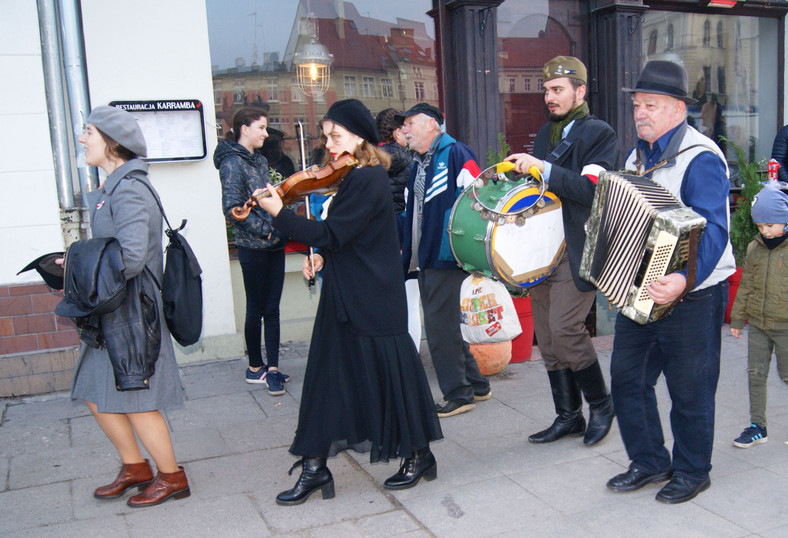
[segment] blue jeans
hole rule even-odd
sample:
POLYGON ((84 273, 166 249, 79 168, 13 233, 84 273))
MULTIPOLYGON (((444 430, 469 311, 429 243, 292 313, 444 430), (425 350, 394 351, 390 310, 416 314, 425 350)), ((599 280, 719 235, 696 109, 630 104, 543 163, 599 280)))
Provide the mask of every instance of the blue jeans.
POLYGON ((673 472, 693 480, 705 480, 710 472, 714 429, 715 398, 720 366, 721 328, 727 297, 727 280, 713 286, 688 294, 674 309, 670 317, 645 325, 640 325, 619 314, 616 320, 614 346, 611 362, 611 392, 623 442, 633 466, 644 472, 655 473, 671 466, 671 456, 665 447, 654 388, 660 374, 664 374, 672 404, 670 419, 674 439, 672 461, 673 472))

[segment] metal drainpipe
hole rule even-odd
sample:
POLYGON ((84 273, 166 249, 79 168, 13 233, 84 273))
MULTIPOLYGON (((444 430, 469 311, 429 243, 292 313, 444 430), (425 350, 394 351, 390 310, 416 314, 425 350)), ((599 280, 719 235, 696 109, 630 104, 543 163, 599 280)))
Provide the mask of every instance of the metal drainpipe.
POLYGON ((63 98, 63 87, 60 66, 60 57, 56 19, 55 6, 53 0, 37 0, 38 14, 41 42, 42 59, 50 133, 59 201, 62 210, 75 209, 74 196, 71 181, 71 168, 70 164, 66 114, 63 98))
POLYGON ((90 108, 82 38, 81 14, 78 0, 58 0, 58 8, 63 61, 74 145, 76 151, 80 190, 81 196, 97 188, 98 184, 96 169, 85 164, 84 149, 77 141, 86 128, 90 108))

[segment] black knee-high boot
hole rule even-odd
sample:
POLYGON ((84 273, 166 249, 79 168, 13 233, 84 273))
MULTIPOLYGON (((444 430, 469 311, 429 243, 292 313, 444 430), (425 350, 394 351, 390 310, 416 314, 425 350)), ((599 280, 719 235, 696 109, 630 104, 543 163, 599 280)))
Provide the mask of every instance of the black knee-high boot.
POLYGON ((415 486, 422 477, 429 481, 434 480, 437 476, 437 464, 435 458, 428 446, 415 452, 412 457, 406 458, 402 461, 399 471, 384 482, 384 486, 388 489, 396 490, 405 489, 415 486))
POLYGON ((547 371, 550 382, 555 408, 558 415, 550 427, 528 437, 529 441, 535 443, 546 443, 555 441, 568 435, 581 435, 585 430, 585 420, 582 414, 582 397, 572 372, 568 369, 547 371))
POLYGON ((280 505, 296 505, 304 503, 310 495, 319 489, 322 490, 322 495, 323 499, 329 499, 335 496, 334 484, 332 475, 326 465, 327 457, 317 457, 313 458, 303 458, 297 461, 291 468, 288 474, 292 474, 293 470, 300 465, 302 466, 302 472, 295 485, 292 489, 284 491, 277 495, 276 499, 276 503, 280 505))
POLYGON ((591 365, 581 370, 574 371, 574 376, 590 406, 590 415, 584 438, 584 444, 590 446, 602 440, 610 430, 615 415, 612 398, 607 389, 598 360, 591 365))

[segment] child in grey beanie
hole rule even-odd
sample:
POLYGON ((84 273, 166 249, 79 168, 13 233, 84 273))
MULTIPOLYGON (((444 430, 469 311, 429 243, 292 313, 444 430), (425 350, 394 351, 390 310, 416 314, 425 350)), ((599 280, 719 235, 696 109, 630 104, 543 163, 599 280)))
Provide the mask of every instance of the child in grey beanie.
POLYGON ((772 353, 775 352, 779 377, 785 381, 788 377, 788 302, 784 299, 788 294, 788 260, 784 260, 788 247, 788 196, 775 184, 768 184, 753 198, 751 215, 760 233, 748 247, 740 284, 731 313, 731 335, 740 338, 745 322, 749 322, 747 371, 749 380, 750 424, 733 443, 737 448, 747 448, 767 441, 766 416, 766 386, 772 353))

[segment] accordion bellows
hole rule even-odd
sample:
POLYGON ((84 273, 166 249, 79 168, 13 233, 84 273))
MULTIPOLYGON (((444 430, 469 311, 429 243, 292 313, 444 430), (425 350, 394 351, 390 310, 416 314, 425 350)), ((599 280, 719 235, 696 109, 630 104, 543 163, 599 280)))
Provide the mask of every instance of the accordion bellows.
POLYGON ((659 277, 683 268, 686 264, 689 254, 690 230, 697 229, 697 239, 706 225, 706 219, 684 206, 666 189, 647 178, 622 172, 605 172, 600 173, 589 220, 586 226, 587 235, 580 267, 580 276, 594 284, 623 315, 641 325, 667 316, 674 305, 656 305, 646 292, 648 285, 659 277))

